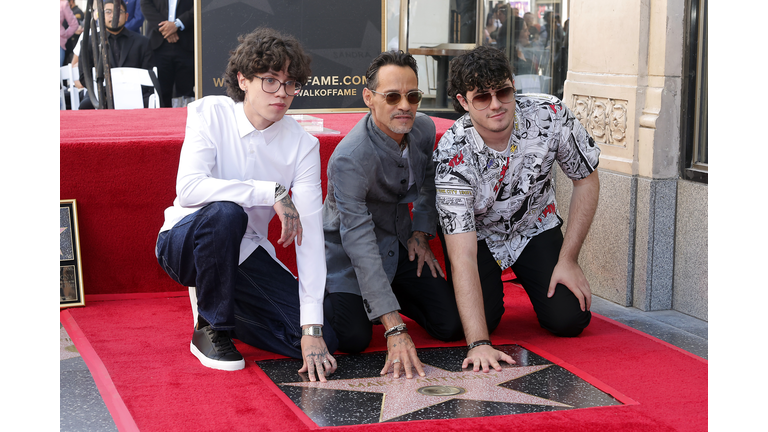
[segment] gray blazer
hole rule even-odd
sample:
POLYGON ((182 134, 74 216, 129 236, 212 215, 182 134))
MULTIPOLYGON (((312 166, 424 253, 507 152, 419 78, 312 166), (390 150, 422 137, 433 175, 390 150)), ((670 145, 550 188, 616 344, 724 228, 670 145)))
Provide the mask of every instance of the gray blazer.
POLYGON ((437 216, 435 202, 435 171, 432 154, 435 143, 435 125, 429 117, 417 112, 412 131, 406 136, 409 141, 409 160, 402 157, 397 143, 377 127, 369 112, 337 146, 329 160, 327 170, 328 186, 323 211, 327 272, 326 289, 331 293, 341 292, 362 295, 368 318, 372 321, 389 312, 401 309, 390 285, 397 270, 399 252, 398 241, 405 246, 413 231, 421 231, 435 235, 437 216), (414 185, 409 189, 409 164, 413 171, 414 185), (409 203, 413 203, 413 221, 409 213, 409 203))

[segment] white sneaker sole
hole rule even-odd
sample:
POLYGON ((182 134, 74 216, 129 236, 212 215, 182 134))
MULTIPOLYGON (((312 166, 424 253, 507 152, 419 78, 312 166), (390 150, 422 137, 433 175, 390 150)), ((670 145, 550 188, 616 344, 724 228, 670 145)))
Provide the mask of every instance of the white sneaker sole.
POLYGON ((244 359, 237 361, 223 361, 211 359, 202 354, 196 346, 191 341, 190 346, 191 352, 195 355, 202 364, 206 367, 219 370, 230 371, 242 370, 245 365, 244 359))

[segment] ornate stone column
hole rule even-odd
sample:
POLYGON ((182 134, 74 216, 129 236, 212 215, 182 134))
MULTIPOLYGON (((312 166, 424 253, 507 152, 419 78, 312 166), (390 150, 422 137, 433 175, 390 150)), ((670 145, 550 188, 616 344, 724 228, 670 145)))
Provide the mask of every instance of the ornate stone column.
MULTIPOLYGON (((564 101, 599 144, 602 151, 599 169, 601 194, 595 221, 582 249, 580 260, 595 294, 620 304, 647 310, 671 309, 672 305, 676 195, 680 146, 680 121, 684 2, 669 0, 572 0, 570 7, 569 69, 565 86, 564 101)), ((565 218, 572 187, 568 179, 561 175, 557 177, 558 203, 565 218)))

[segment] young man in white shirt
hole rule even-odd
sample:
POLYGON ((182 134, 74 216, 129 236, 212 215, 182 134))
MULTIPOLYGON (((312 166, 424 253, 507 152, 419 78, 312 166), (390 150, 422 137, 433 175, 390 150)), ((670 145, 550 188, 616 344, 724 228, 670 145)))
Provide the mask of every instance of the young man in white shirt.
POLYGON ((225 74, 228 96, 208 96, 189 105, 184 144, 181 151, 174 204, 165 211, 165 222, 159 233, 156 251, 160 265, 178 283, 196 287, 198 318, 190 348, 204 366, 224 370, 238 370, 244 368, 244 360, 231 341, 231 336, 258 348, 305 360, 300 372, 308 372, 310 380, 326 381, 325 376, 336 369, 336 361, 331 354, 338 344, 331 326, 324 326, 323 309, 326 269, 322 220, 321 170, 318 140, 304 131, 286 112, 310 74, 309 60, 296 39, 263 27, 238 39, 240 44, 231 54, 225 74), (299 277, 298 281, 276 257, 274 246, 267 240, 268 224, 276 213, 283 225, 278 244, 286 247, 295 241, 299 277))

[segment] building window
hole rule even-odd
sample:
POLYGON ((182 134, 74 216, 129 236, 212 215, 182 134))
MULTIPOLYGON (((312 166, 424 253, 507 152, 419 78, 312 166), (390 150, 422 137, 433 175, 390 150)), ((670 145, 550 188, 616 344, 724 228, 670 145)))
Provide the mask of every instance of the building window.
POLYGON ((707 90, 708 81, 707 62, 707 16, 708 0, 689 0, 687 22, 685 72, 682 114, 682 144, 683 148, 681 160, 682 178, 707 183, 708 175, 707 90))

